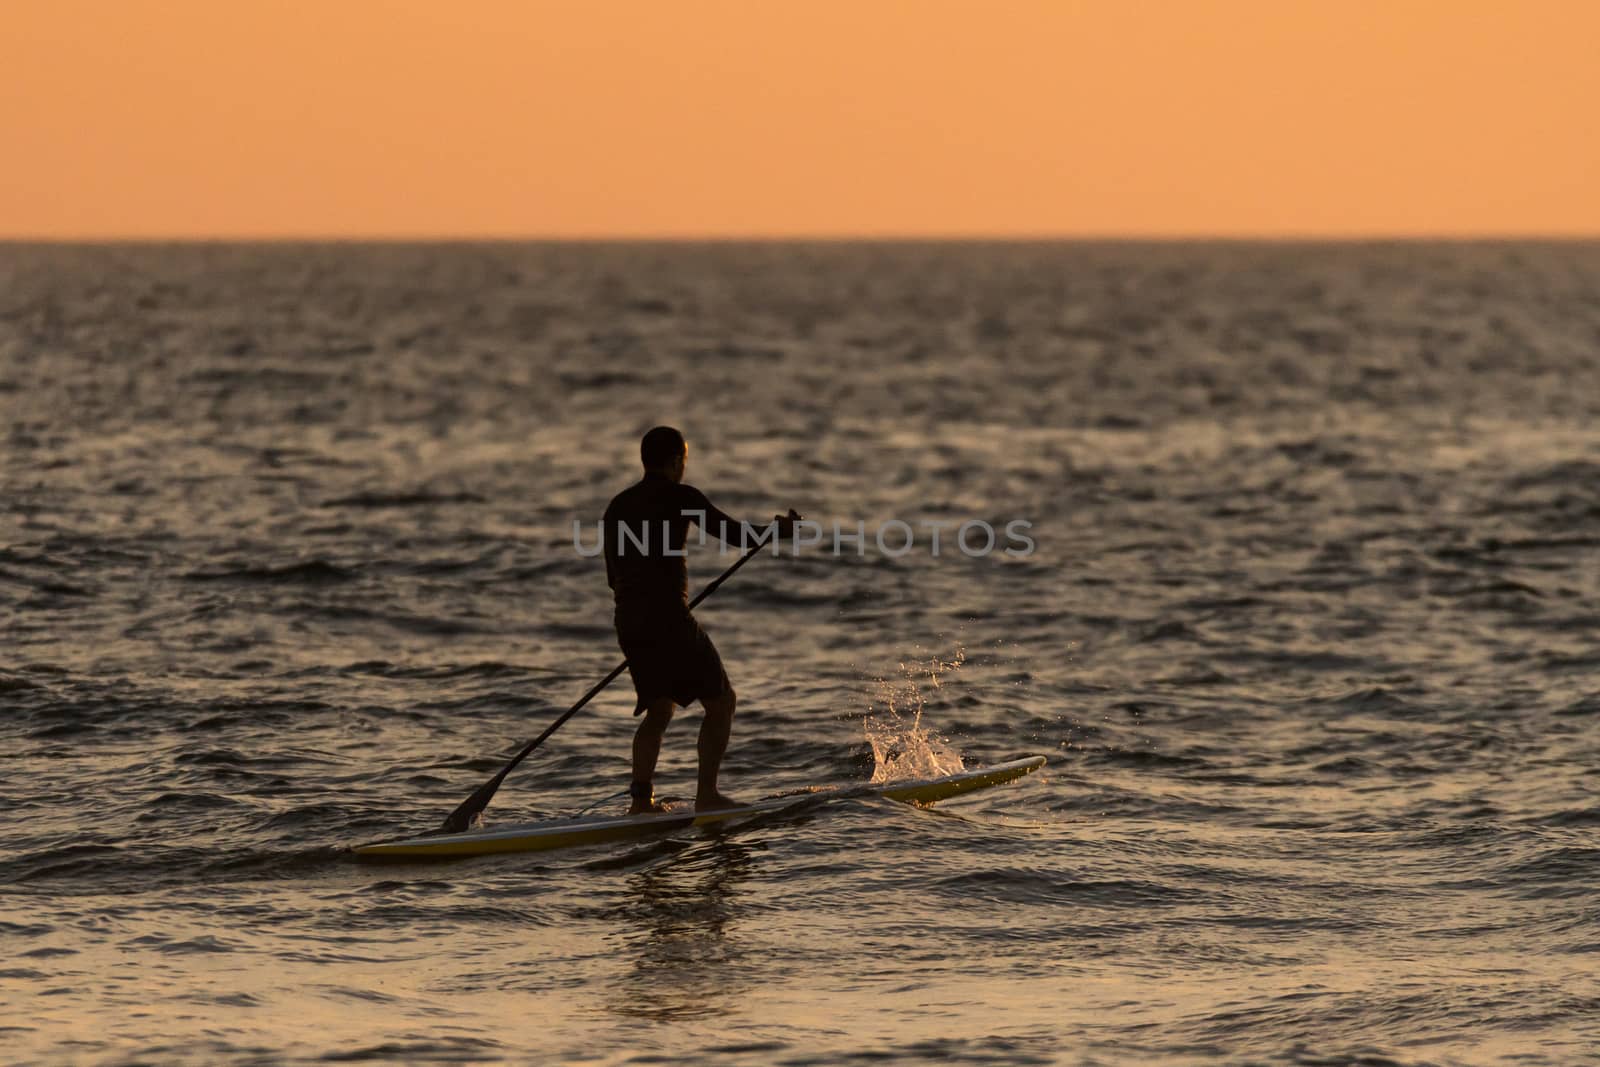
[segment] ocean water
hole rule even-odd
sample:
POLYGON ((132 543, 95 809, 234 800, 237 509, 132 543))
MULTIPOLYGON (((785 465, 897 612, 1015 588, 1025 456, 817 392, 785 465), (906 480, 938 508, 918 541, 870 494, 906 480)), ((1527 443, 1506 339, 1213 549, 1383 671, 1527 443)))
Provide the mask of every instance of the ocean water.
MULTIPOLYGON (((1600 1060, 1600 244, 1073 244, 0 246, 0 951, 0 1059, 18 1063, 580 1062, 585 1063, 1572 1064, 1600 1060), (575 549, 573 531, 634 477, 637 436, 666 421, 690 438, 689 479, 734 513, 760 519, 786 507, 869 534, 863 553, 823 546, 753 560, 699 610, 742 698, 723 786, 738 798, 1043 753, 1040 774, 925 811, 866 798, 633 844, 425 865, 363 866, 348 845, 429 828, 618 661, 602 567, 575 549), (932 553, 923 522, 1028 522, 1031 555, 932 553), (911 552, 880 553, 870 533, 895 518, 918 533, 911 552)), ((486 815, 493 826, 623 806, 632 698, 625 678, 560 731, 509 780, 486 815)), ((658 790, 692 793, 696 715, 685 710, 667 737, 658 790)), ((695 589, 730 562, 708 545, 689 559, 695 589)))

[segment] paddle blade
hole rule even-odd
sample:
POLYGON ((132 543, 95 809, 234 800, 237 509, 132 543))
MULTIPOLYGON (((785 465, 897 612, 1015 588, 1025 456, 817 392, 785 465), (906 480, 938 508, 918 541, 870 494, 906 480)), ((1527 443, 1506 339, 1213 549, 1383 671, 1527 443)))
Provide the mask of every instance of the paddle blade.
POLYGON ((469 829, 478 816, 483 812, 503 781, 505 774, 501 772, 478 789, 457 807, 446 819, 440 829, 441 833, 462 833, 469 829))

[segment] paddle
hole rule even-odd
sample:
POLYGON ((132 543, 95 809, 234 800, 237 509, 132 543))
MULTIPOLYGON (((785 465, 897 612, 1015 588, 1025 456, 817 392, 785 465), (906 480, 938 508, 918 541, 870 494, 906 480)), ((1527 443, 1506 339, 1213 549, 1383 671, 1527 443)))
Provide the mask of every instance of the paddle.
MULTIPOLYGON (((624 660, 538 736, 519 751, 505 767, 458 806, 444 822, 438 833, 460 833, 468 829, 472 822, 486 807, 506 777, 516 766, 624 671, 628 663, 624 660)), ((744 554, 725 571, 705 587, 688 605, 691 610, 706 598, 765 546, 766 542, 761 542, 744 554)))

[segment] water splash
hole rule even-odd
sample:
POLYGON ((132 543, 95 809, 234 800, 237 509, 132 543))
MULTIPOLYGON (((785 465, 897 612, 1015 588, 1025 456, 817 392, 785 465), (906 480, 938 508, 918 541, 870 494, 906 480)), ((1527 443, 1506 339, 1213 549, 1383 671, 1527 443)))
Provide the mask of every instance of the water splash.
POLYGON ((965 657, 964 649, 959 646, 951 660, 936 658, 899 663, 899 678, 879 678, 875 700, 869 705, 863 724, 865 737, 872 750, 874 763, 871 781, 875 783, 942 776, 962 772, 965 768, 961 756, 945 739, 932 733, 922 723, 927 698, 942 688, 947 676, 960 670, 965 657))

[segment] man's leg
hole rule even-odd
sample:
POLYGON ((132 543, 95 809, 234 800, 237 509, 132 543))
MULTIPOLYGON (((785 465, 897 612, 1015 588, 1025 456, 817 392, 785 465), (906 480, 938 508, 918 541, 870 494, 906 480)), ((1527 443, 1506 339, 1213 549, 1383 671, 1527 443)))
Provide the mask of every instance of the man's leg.
POLYGON ((633 776, 630 788, 631 802, 629 814, 666 810, 653 800, 652 783, 664 733, 673 715, 674 703, 671 697, 663 697, 648 704, 636 732, 633 745, 633 776))
POLYGON ((731 686, 727 686, 719 697, 701 701, 705 713, 698 741, 699 770, 696 803, 696 810, 707 810, 735 805, 734 801, 719 792, 718 783, 721 762, 729 741, 736 704, 736 696, 731 686))

